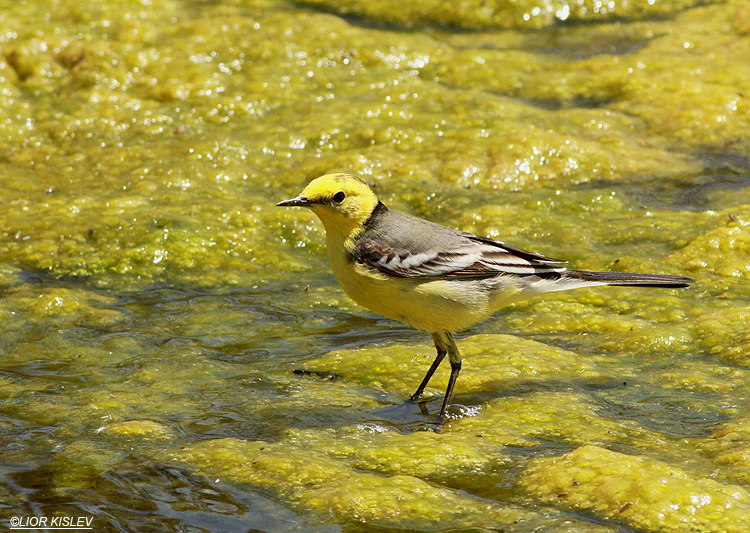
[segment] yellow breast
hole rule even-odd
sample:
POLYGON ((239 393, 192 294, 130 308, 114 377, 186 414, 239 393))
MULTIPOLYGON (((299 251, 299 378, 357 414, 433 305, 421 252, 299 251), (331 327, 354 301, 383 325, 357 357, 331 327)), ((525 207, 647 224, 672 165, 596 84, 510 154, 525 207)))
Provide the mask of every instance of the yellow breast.
POLYGON ((479 287, 480 281, 458 280, 426 280, 422 278, 402 278, 388 276, 376 270, 354 262, 350 258, 345 252, 345 247, 329 241, 327 247, 332 269, 342 289, 357 303, 382 316, 406 323, 414 328, 430 332, 444 331, 455 332, 487 318, 492 312, 489 292, 479 287))

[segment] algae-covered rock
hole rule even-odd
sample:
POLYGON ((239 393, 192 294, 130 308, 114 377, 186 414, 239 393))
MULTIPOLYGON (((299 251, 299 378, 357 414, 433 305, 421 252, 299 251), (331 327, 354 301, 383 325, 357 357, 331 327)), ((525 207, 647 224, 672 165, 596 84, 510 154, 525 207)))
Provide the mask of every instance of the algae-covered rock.
POLYGON ((745 416, 738 419, 729 421, 722 424, 706 439, 699 444, 700 449, 723 465, 722 474, 729 478, 746 485, 750 483, 750 417, 745 416))
POLYGON ((351 467, 341 460, 333 458, 307 446, 227 438, 197 442, 171 454, 172 458, 221 480, 259 487, 291 503, 302 511, 313 514, 315 521, 335 520, 339 523, 365 524, 375 528, 393 528, 401 530, 442 531, 447 529, 502 530, 510 533, 534 530, 567 533, 605 533, 613 531, 608 527, 576 520, 554 513, 538 514, 511 506, 504 506, 453 488, 432 484, 411 475, 388 475, 351 467))
POLYGON ((118 422, 103 426, 98 432, 106 435, 130 438, 134 439, 155 440, 167 440, 174 437, 172 430, 165 424, 151 420, 130 420, 128 421, 118 422))
POLYGON ((729 212, 723 223, 719 223, 712 229, 700 235, 685 247, 674 254, 672 258, 673 263, 679 262, 686 268, 695 272, 712 272, 721 276, 734 277, 750 279, 750 222, 748 222, 748 208, 744 205, 740 210, 740 216, 729 212))
POLYGON ((746 366, 750 365, 750 309, 746 306, 724 308, 704 313, 696 318, 692 326, 697 340, 706 352, 736 364, 746 366))
MULTIPOLYGON (((732 143, 744 138, 750 122, 747 103, 743 97, 750 83, 745 60, 750 46, 747 30, 748 6, 744 0, 732 0, 682 11, 668 22, 652 20, 626 25, 581 25, 566 29, 549 41, 542 35, 525 36, 457 34, 449 35, 450 42, 463 49, 461 61, 434 61, 426 68, 442 81, 467 88, 481 86, 553 107, 572 108, 571 116, 582 116, 579 107, 605 107, 607 111, 591 121, 591 133, 618 150, 621 141, 609 134, 622 113, 628 116, 632 127, 692 143, 732 143), (528 52, 540 43, 556 52, 540 57, 528 52), (717 48, 725 50, 722 54, 714 53, 717 48)), ((653 7, 668 3, 654 2, 653 7)))
MULTIPOLYGON (((620 184, 636 176, 667 177, 702 170, 701 158, 674 149, 674 140, 694 131, 694 144, 737 138, 747 127, 741 94, 748 89, 740 67, 748 39, 727 12, 742 11, 741 5, 703 7, 697 14, 681 14, 673 27, 665 21, 646 21, 628 33, 638 45, 629 54, 598 53, 574 60, 508 43, 508 35, 483 36, 478 43, 470 36, 381 31, 313 10, 288 10, 268 1, 249 13, 238 4, 190 6, 168 1, 147 11, 130 2, 112 6, 127 23, 91 22, 107 13, 101 2, 84 15, 77 5, 61 2, 48 5, 43 16, 15 3, 0 22, 5 31, 2 97, 8 121, 0 121, 0 133, 11 147, 0 161, 0 191, 7 205, 0 217, 0 259, 61 274, 93 277, 97 283, 180 278, 198 283, 247 283, 280 270, 313 271, 323 263, 303 261, 294 247, 319 247, 319 229, 305 218, 272 207, 310 178, 334 169, 350 170, 388 186, 386 194, 408 203, 431 198, 426 214, 433 217, 445 208, 433 192, 454 200, 466 188, 509 191, 538 190, 543 197, 563 189, 576 200, 570 185, 603 181, 620 184), (40 98, 33 107, 19 94, 35 90, 40 98), (690 102, 672 106, 666 118, 662 108, 673 105, 675 92, 690 102), (678 48, 696 34, 701 46, 678 48), (217 22, 203 25, 204 11, 217 22), (581 100, 591 105, 556 105, 581 100), (38 19, 49 21, 39 29, 32 25, 38 19), (652 83, 655 72, 664 83, 652 83)), ((554 12, 586 11, 588 17, 678 11, 693 2, 677 0, 654 3, 625 2, 602 5, 462 2, 432 4, 425 9, 460 11, 445 20, 464 20, 462 10, 509 20, 506 12, 517 8, 532 19, 554 12)), ((619 33, 620 25, 610 24, 604 29, 585 27, 604 43, 619 33)), ((397 14, 407 10, 380 1, 371 6, 397 14)))
POLYGON ((745 489, 720 483, 708 478, 695 479, 683 471, 647 457, 635 457, 592 446, 584 446, 562 457, 539 460, 533 463, 521 474, 520 485, 530 494, 543 501, 591 513, 603 519, 617 521, 639 530, 657 533, 738 533, 750 530, 750 496, 745 489))
POLYGON ((100 327, 111 326, 124 319, 122 313, 111 308, 116 299, 79 288, 49 287, 40 288, 21 284, 9 290, 15 304, 28 320, 38 322, 54 318, 60 324, 66 323, 83 322, 100 327))
MULTIPOLYGON (((676 390, 707 393, 727 393, 731 394, 744 389, 746 385, 750 380, 750 368, 739 368, 733 364, 729 365, 718 364, 712 359, 687 359, 678 358, 666 369, 653 376, 660 386, 676 390)), ((726 407, 731 411, 736 408, 730 404, 726 407)))
MULTIPOLYGON (((464 363, 456 390, 458 394, 497 390, 521 380, 534 380, 561 379, 565 376, 571 379, 594 379, 601 377, 597 365, 573 352, 516 336, 496 334, 485 334, 459 339, 457 343, 464 359, 464 363)), ((336 350, 315 360, 315 367, 324 370, 330 370, 380 389, 400 391, 405 397, 414 391, 435 357, 434 348, 430 345, 399 345, 369 346, 347 350, 336 350)), ((447 366, 438 371, 431 381, 428 393, 442 394, 446 385, 449 371, 447 366)))
POLYGON ((57 494, 69 496, 77 490, 84 489, 93 489, 96 485, 101 472, 114 467, 124 456, 126 452, 114 450, 103 443, 89 440, 78 440, 68 443, 52 455, 53 462, 49 469, 54 481, 52 485, 57 494))
POLYGON ((660 2, 649 2, 645 0, 626 1, 622 0, 609 2, 605 5, 589 0, 574 1, 566 0, 464 0, 460 2, 436 2, 428 0, 409 0, 397 2, 390 0, 295 0, 300 4, 313 6, 345 15, 359 17, 370 22, 408 27, 431 25, 471 29, 486 28, 538 28, 569 20, 607 20, 617 17, 637 18, 670 14, 700 2, 696 0, 675 0, 660 2))
POLYGON ((415 477, 404 475, 389 476, 359 471, 310 449, 288 445, 232 439, 221 439, 196 443, 175 454, 176 459, 199 468, 209 474, 236 483, 249 483, 266 489, 321 517, 337 517, 381 527, 433 529, 471 525, 489 527, 493 524, 508 523, 523 517, 525 513, 473 498, 454 490, 431 485, 415 477))
MULTIPOLYGON (((101 509, 101 528, 146 530, 157 512, 184 530, 222 522, 237 530, 294 528, 272 523, 253 504, 270 497, 300 522, 327 523, 327 530, 480 530, 529 533, 648 531, 661 506, 684 505, 674 498, 706 490, 713 499, 694 512, 700 518, 722 500, 720 486, 675 474, 658 495, 647 481, 672 468, 698 464, 702 471, 750 485, 747 472, 747 240, 750 18, 747 0, 690 0, 390 2, 249 0, 185 1, 108 0, 37 2, 0 1, 0 404, 0 456, 12 469, 7 508, 57 510, 60 504, 101 509), (688 274, 699 281, 688 291, 594 288, 517 304, 457 337, 464 361, 446 425, 432 432, 449 373, 445 362, 420 403, 406 402, 436 355, 428 336, 372 315, 346 298, 329 270, 321 224, 309 212, 276 209, 275 203, 298 193, 310 179, 332 171, 352 171, 369 182, 388 206, 569 262, 571 268, 688 274), (621 474, 609 492, 649 496, 630 505, 575 503, 542 494, 542 509, 519 508, 519 478, 542 479, 544 467, 526 469, 529 460, 588 444, 628 451, 635 457, 600 452, 596 460, 621 474), (175 461, 210 480, 173 467, 175 461)), ((538 463, 563 479, 565 460, 538 463)), ((594 480, 606 479, 606 469, 586 464, 594 480)))
MULTIPOLYGON (((624 443, 634 448, 681 456, 681 443, 658 428, 648 427, 640 422, 634 409, 629 417, 622 417, 614 401, 607 405, 607 396, 602 393, 595 396, 583 392, 555 391, 527 392, 524 386, 531 388, 531 384, 523 384, 512 389, 513 396, 491 400, 482 407, 479 416, 465 417, 452 425, 458 430, 465 431, 467 435, 480 435, 491 442, 516 447, 533 447, 551 441, 570 446, 580 446, 593 443, 602 446, 609 446, 624 443)), ((551 386, 570 389, 565 383, 552 381, 551 386)), ((611 384, 606 384, 607 390, 616 391, 611 384)), ((596 388, 596 380, 587 384, 596 388)))
POLYGON ((488 476, 500 478, 497 474, 511 462, 510 458, 505 452, 505 447, 530 445, 530 441, 509 433, 503 434, 501 429, 494 434, 476 435, 468 438, 469 433, 423 431, 400 433, 382 424, 372 421, 354 426, 325 430, 287 431, 284 442, 302 447, 312 447, 321 452, 343 459, 354 468, 396 475, 407 475, 443 483, 458 479, 468 481, 477 476, 486 481, 488 476))

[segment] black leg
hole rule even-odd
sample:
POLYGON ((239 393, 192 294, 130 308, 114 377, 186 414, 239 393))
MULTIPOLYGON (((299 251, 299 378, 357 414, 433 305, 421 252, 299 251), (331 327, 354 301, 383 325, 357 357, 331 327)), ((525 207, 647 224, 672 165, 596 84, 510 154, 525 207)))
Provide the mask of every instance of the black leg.
POLYGON ((410 399, 412 401, 417 401, 422 395, 426 387, 429 382, 435 371, 439 366, 447 353, 446 350, 436 346, 437 348, 437 356, 430 367, 422 381, 415 392, 410 399))
POLYGON ((437 356, 430 367, 427 373, 414 394, 411 398, 411 401, 417 401, 422 395, 433 374, 447 355, 449 356, 451 367, 451 372, 448 385, 440 413, 437 420, 440 425, 445 421, 448 406, 449 406, 455 384, 461 368, 461 360, 459 352, 451 334, 447 332, 438 332, 432 334, 437 352, 437 356))
POLYGON ((460 360, 456 362, 451 361, 451 372, 446 392, 440 413, 438 417, 437 421, 440 425, 445 421, 447 409, 450 403, 454 387, 461 368, 461 362, 460 360))

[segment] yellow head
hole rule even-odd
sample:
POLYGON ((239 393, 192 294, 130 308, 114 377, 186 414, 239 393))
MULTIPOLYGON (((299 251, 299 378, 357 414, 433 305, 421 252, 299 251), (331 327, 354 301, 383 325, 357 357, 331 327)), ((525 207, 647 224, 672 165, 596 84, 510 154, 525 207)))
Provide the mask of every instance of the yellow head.
POLYGON ((365 182, 351 175, 341 173, 324 175, 310 182, 300 195, 294 198, 278 203, 277 206, 300 206, 309 208, 316 214, 323 223, 328 234, 335 233, 344 238, 352 237, 361 231, 363 223, 369 218, 378 203, 378 199, 365 182))

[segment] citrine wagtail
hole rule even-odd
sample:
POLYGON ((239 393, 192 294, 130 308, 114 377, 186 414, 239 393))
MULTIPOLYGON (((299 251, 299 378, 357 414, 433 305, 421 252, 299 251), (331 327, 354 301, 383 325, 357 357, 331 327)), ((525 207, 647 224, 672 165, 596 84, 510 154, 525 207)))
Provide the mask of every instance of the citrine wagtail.
POLYGON ((670 288, 686 287, 695 280, 688 277, 648 273, 600 272, 565 269, 561 261, 516 248, 495 240, 450 228, 406 214, 390 210, 380 201, 365 182, 349 174, 329 174, 313 180, 297 197, 280 202, 277 206, 296 206, 310 208, 325 226, 327 251, 333 271, 342 288, 354 301, 378 314, 431 333, 438 354, 411 399, 417 401, 447 353, 451 367, 450 378, 437 422, 443 422, 461 366, 461 357, 451 334, 488 318, 492 313, 509 304, 549 292, 604 285, 619 285, 670 288))

